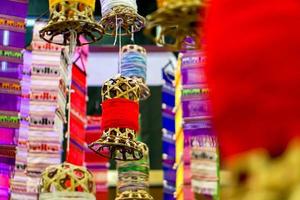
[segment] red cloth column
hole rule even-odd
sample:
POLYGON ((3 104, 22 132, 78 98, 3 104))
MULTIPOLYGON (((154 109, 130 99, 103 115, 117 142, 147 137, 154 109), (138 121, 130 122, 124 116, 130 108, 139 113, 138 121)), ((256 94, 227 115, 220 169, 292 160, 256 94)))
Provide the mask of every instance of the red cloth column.
POLYGON ((235 0, 212 0, 208 15, 206 27, 206 42, 207 64, 206 69, 211 95, 214 119, 214 123, 219 139, 222 158, 227 158, 254 148, 262 147, 268 149, 271 153, 276 155, 282 152, 291 138, 300 135, 300 0, 294 0, 251 0, 247 1, 235 0))

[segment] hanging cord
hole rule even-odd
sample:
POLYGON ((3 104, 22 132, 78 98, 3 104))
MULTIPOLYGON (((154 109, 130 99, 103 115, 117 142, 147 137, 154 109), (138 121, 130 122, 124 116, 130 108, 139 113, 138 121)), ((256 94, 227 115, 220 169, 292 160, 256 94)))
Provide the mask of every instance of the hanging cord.
POLYGON ((135 44, 134 31, 134 26, 131 26, 131 43, 134 44, 135 44))
POLYGON ((114 44, 115 47, 118 40, 119 44, 118 42, 118 49, 119 47, 118 52, 119 50, 118 55, 118 74, 122 73, 121 72, 121 58, 122 52, 121 54, 122 44, 122 27, 123 19, 119 18, 116 15, 116 21, 115 19, 116 26, 116 30, 114 44))
POLYGON ((121 71, 121 61, 122 51, 121 53, 122 49, 122 34, 121 36, 122 32, 121 23, 119 26, 119 48, 118 63, 118 72, 120 75, 121 71))
POLYGON ((102 16, 104 16, 108 14, 114 7, 119 6, 125 6, 129 7, 135 11, 137 12, 137 5, 136 0, 101 0, 101 8, 102 16))
POLYGON ((40 16, 37 17, 35 21, 37 22, 42 21, 48 21, 42 18, 45 17, 48 13, 49 15, 49 11, 47 8, 47 10, 43 12, 40 16))
POLYGON ((71 108, 71 99, 72 87, 71 89, 72 83, 72 69, 73 65, 72 60, 76 47, 77 43, 76 44, 77 36, 77 32, 73 30, 70 30, 70 40, 69 51, 66 57, 67 62, 69 71, 68 76, 69 87, 68 92, 68 102, 67 107, 68 113, 67 129, 66 136, 65 136, 67 139, 67 152, 69 151, 70 145, 70 126, 71 108))

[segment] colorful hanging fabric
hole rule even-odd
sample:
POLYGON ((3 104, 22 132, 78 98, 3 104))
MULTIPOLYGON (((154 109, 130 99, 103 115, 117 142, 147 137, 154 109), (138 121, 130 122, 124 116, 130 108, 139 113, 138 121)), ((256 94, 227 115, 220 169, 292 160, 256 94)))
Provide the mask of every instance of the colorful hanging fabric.
POLYGON ((24 154, 26 146, 26 137, 28 129, 28 91, 28 66, 23 65, 25 56, 23 51, 25 47, 25 18, 27 14, 27 10, 28 2, 23 0, 19 1, 3 0, 1 1, 0 16, 0 106, 0 133, 1 131, 0 145, 0 199, 6 200, 9 199, 10 193, 10 188, 12 180, 13 171, 18 168, 22 171, 25 165, 24 154))
POLYGON ((31 78, 29 101, 29 113, 30 119, 28 123, 29 127, 27 147, 27 151, 22 154, 27 154, 26 159, 26 167, 25 172, 26 176, 20 174, 14 178, 12 199, 17 200, 27 198, 25 199, 36 200, 38 197, 38 185, 40 180, 40 176, 43 170, 50 165, 61 163, 62 144, 65 119, 66 91, 66 87, 67 69, 63 62, 60 61, 62 48, 56 45, 48 44, 40 39, 38 33, 40 29, 44 24, 40 22, 37 22, 34 27, 33 34, 31 62, 30 70, 31 78))
POLYGON ((193 199, 201 198, 206 199, 218 199, 219 188, 218 155, 218 147, 215 135, 212 129, 211 120, 211 115, 210 102, 208 96, 208 89, 204 72, 204 67, 205 57, 202 52, 193 50, 180 53, 179 58, 181 61, 180 71, 181 71, 182 96, 181 97, 183 112, 182 114, 184 123, 183 129, 184 133, 184 144, 185 186, 184 198, 193 199))
MULTIPOLYGON (((95 178, 96 186, 96 198, 99 199, 104 199, 104 200, 109 198, 108 183, 108 175, 109 163, 108 159, 100 156, 95 156, 95 153, 91 150, 89 148, 85 148, 85 158, 84 162, 86 166, 93 174, 95 178)), ((87 116, 86 136, 85 141, 88 144, 98 139, 101 134, 101 116, 87 116)))

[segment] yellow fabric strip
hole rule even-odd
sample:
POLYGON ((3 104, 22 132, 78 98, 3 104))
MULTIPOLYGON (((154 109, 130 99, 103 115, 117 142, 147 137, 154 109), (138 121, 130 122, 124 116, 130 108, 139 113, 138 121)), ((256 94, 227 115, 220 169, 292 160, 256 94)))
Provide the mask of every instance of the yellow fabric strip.
POLYGON ((49 10, 51 10, 53 6, 54 6, 58 3, 66 1, 71 2, 78 2, 86 5, 92 8, 92 10, 95 10, 95 6, 96 0, 49 0, 49 10))

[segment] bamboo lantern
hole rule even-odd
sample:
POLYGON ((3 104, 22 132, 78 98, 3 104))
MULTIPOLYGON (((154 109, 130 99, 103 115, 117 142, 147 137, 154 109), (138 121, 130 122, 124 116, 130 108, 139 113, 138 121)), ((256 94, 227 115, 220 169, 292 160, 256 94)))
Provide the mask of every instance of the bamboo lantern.
POLYGON ((145 25, 145 18, 138 14, 137 9, 136 1, 135 0, 129 1, 123 1, 105 0, 101 0, 102 16, 102 18, 100 22, 104 28, 106 34, 115 36, 118 35, 130 35, 141 30, 145 25))
POLYGON ((102 128, 103 130, 102 137, 98 140, 89 145, 89 148, 98 154, 105 157, 117 160, 137 160, 141 159, 143 155, 141 150, 136 139, 137 130, 134 130, 126 125, 120 123, 128 118, 130 114, 134 110, 124 111, 128 105, 132 106, 132 104, 136 106, 135 111, 136 115, 130 120, 134 123, 138 124, 138 104, 140 96, 140 89, 139 85, 135 80, 128 77, 118 76, 105 82, 102 88, 102 106, 103 110, 102 115, 102 128), (115 127, 107 126, 104 124, 108 117, 112 119, 115 127), (121 101, 121 103, 113 102, 116 100, 121 101), (107 105, 110 108, 106 108, 107 105), (116 116, 119 119, 115 119, 116 116))
POLYGON ((93 13, 95 9, 95 0, 49 0, 50 19, 46 27, 43 28, 40 32, 40 37, 44 39, 45 41, 61 45, 69 45, 73 42, 72 40, 71 33, 74 32, 77 34, 75 39, 78 46, 95 42, 99 40, 103 37, 104 31, 103 27, 94 20, 93 13), (83 43, 79 40, 80 36, 84 36, 87 41, 83 43), (58 42, 55 38, 60 36, 64 37, 62 41, 58 42))
POLYGON ((200 46, 201 32, 197 30, 199 26, 203 26, 204 17, 204 13, 206 4, 203 0, 166 0, 162 1, 158 1, 158 10, 147 17, 147 26, 145 32, 148 35, 152 37, 151 34, 152 30, 158 28, 159 32, 155 40, 156 43, 169 49, 175 51, 180 50, 186 41, 186 37, 191 37, 198 43, 194 44, 198 47, 200 46))
POLYGON ((40 195, 39 200, 63 200, 67 199, 72 200, 94 200, 96 199, 94 195, 95 191, 95 183, 92 174, 84 167, 76 166, 68 163, 64 163, 60 165, 51 166, 47 167, 42 174, 40 188, 40 195))
POLYGON ((149 169, 150 171, 149 162, 149 150, 146 144, 139 142, 139 145, 143 152, 143 157, 141 160, 129 162, 121 161, 117 161, 118 179, 117 192, 117 196, 116 200, 139 200, 137 199, 146 200, 153 200, 153 197, 149 193, 149 169))

